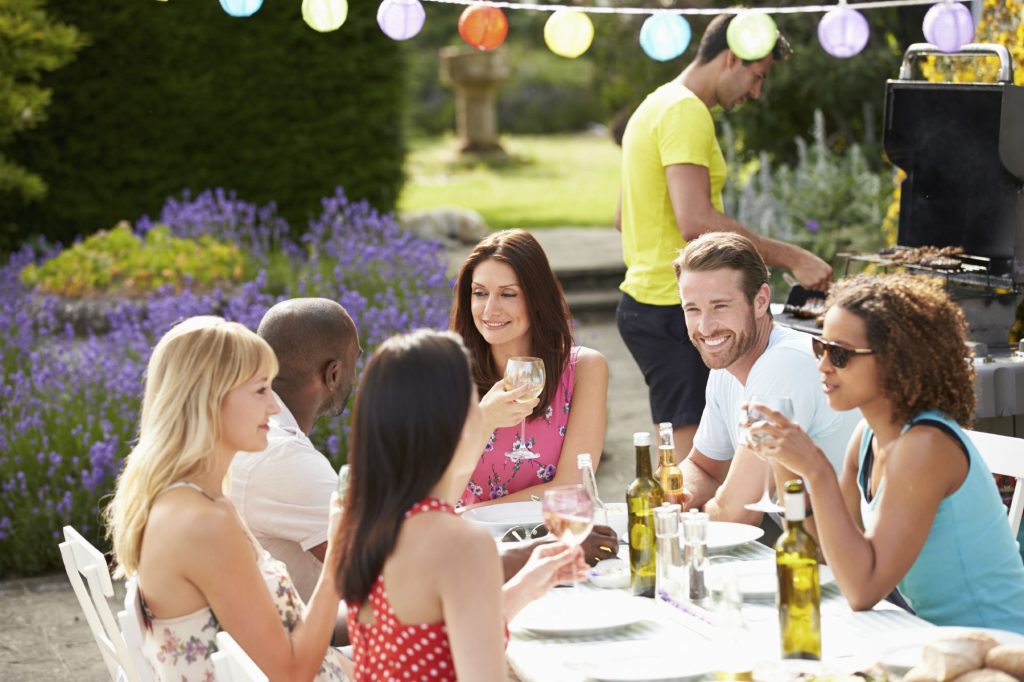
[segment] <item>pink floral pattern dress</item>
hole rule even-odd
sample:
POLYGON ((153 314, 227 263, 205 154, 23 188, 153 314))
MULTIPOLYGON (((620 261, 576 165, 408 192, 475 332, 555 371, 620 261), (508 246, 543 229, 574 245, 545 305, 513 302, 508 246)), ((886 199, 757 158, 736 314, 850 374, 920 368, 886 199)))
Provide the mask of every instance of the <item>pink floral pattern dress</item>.
POLYGON ((505 454, 518 444, 521 438, 521 425, 499 428, 493 432, 458 504, 459 507, 500 498, 532 486, 548 482, 554 478, 560 458, 568 421, 573 394, 577 359, 580 347, 573 346, 568 361, 559 379, 558 387, 551 403, 542 416, 528 419, 525 426, 525 447, 540 456, 535 459, 510 460, 505 454))
MULTIPOLYGON (((146 606, 141 590, 140 594, 146 625, 142 650, 156 680, 171 682, 211 682, 215 680, 211 656, 218 650, 215 637, 222 629, 213 611, 208 606, 180 617, 165 619, 156 619, 146 606)), ((276 560, 249 535, 259 554, 258 566, 285 627, 290 633, 300 621, 305 606, 293 584, 284 563, 276 560)), ((340 663, 342 655, 337 649, 329 646, 316 678, 316 682, 343 682, 348 680, 340 663)))

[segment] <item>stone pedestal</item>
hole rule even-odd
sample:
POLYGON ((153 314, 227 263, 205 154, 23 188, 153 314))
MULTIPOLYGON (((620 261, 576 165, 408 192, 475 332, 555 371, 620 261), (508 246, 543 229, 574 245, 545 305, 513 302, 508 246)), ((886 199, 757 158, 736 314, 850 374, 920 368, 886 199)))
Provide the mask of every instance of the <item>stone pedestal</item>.
POLYGON ((509 76, 509 70, 502 51, 482 51, 466 46, 450 46, 440 49, 440 76, 443 83, 452 87, 456 96, 456 122, 460 145, 459 152, 466 154, 505 154, 498 140, 495 95, 497 86, 509 76))

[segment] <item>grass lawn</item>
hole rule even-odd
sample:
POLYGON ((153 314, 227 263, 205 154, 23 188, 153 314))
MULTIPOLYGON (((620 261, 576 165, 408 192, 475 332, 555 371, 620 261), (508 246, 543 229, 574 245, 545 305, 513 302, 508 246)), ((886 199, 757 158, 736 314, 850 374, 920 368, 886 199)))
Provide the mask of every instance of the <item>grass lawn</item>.
POLYGON ((399 199, 399 209, 403 211, 455 206, 476 209, 491 228, 570 226, 612 226, 619 192, 620 150, 607 135, 580 133, 542 136, 502 136, 502 143, 511 158, 502 162, 486 163, 480 160, 460 159, 455 152, 456 140, 451 136, 413 141, 406 163, 407 182, 399 199))

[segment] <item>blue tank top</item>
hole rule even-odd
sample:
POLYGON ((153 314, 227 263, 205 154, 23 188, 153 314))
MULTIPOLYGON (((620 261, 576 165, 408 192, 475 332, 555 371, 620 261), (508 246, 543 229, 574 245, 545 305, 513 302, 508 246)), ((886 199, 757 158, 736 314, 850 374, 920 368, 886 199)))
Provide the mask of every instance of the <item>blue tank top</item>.
MULTIPOLYGON (((921 421, 936 422, 946 427, 946 431, 959 440, 969 459, 968 473, 961 487, 941 501, 924 545, 914 563, 897 586, 919 617, 938 625, 949 625, 998 628, 1024 634, 1024 566, 991 473, 972 442, 955 421, 936 411, 925 411, 910 421, 904 430, 921 421)), ((860 445, 858 480, 861 496, 862 517, 866 528, 874 528, 877 507, 886 481, 883 476, 876 494, 869 502, 872 430, 867 426, 860 445)))

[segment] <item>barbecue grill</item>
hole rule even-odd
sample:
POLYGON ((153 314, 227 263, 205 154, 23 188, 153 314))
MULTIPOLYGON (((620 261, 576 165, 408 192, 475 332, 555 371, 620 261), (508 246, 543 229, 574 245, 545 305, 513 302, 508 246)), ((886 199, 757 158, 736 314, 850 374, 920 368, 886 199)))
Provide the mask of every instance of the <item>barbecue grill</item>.
POLYGON ((998 83, 935 83, 912 79, 913 62, 920 57, 944 54, 928 43, 918 43, 907 48, 898 78, 887 81, 884 112, 883 145, 890 160, 907 174, 901 188, 897 249, 871 254, 837 254, 846 259, 846 275, 852 263, 870 263, 884 270, 896 266, 918 274, 942 278, 954 299, 964 308, 971 339, 993 350, 1005 349, 1024 287, 1024 88, 1013 85, 1012 61, 1004 45, 967 44, 956 55, 1000 58, 998 83), (915 260, 911 255, 933 247, 947 251, 943 256, 915 260))
MULTIPOLYGON (((956 55, 998 57, 1000 64, 997 83, 932 83, 912 78, 914 60, 925 56, 945 54, 928 43, 910 45, 905 54, 898 78, 887 81, 884 107, 883 146, 890 160, 907 174, 901 188, 897 247, 873 254, 837 254, 846 259, 846 275, 853 263, 870 264, 877 269, 899 268, 925 276, 942 278, 953 298, 963 307, 976 353, 978 418, 1024 414, 1024 364, 1011 358, 1008 339, 1024 289, 1024 88, 1013 85, 1012 60, 1003 45, 967 44, 956 55), (944 250, 940 256, 922 257, 921 252, 944 250)), ((780 323, 813 333, 820 333, 813 320, 801 320, 785 313, 775 317, 780 323)), ((794 287, 797 300, 809 294, 794 287)))

